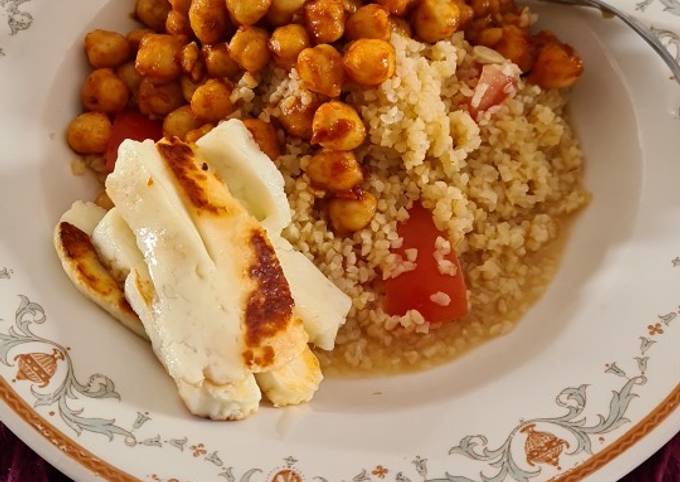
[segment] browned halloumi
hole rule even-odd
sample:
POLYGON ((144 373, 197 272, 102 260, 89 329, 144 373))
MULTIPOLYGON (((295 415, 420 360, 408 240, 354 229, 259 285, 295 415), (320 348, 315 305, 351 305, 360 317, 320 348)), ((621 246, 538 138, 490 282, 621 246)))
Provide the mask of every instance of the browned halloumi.
POLYGON ((351 299, 341 291, 308 259, 282 237, 282 230, 291 223, 290 207, 284 189, 284 178, 272 160, 263 153, 242 121, 231 119, 221 123, 197 142, 196 151, 200 159, 208 163, 233 196, 252 214, 258 219, 267 232, 290 288, 295 304, 294 313, 302 319, 310 342, 323 350, 332 350, 339 327, 344 323, 351 306, 351 299))
POLYGON ((155 351, 174 379, 197 385, 206 379, 215 384, 228 383, 242 378, 248 371, 242 359, 243 344, 234 291, 230 286, 225 285, 215 264, 211 259, 191 219, 183 206, 153 142, 126 141, 121 145, 115 171, 108 176, 106 184, 107 192, 120 214, 134 234, 147 266, 154 293, 152 316, 142 319, 155 351))
MULTIPOLYGON (((239 381, 218 385, 206 379, 199 383, 192 383, 180 378, 176 379, 179 395, 191 413, 198 416, 205 417, 215 420, 241 420, 257 411, 262 396, 253 374, 248 374, 239 381)), ((154 300, 155 296, 153 284, 150 279, 144 277, 149 274, 146 270, 138 271, 134 267, 128 274, 125 284, 125 293, 131 305, 135 311, 146 324, 151 324, 154 316, 154 300)))
POLYGON ((294 359, 306 347, 307 337, 302 321, 293 314, 294 304, 290 289, 267 233, 257 221, 230 193, 226 186, 205 163, 196 158, 191 146, 177 140, 167 141, 163 140, 156 146, 174 184, 163 188, 177 190, 213 261, 229 285, 239 290, 238 302, 245 345, 243 356, 246 364, 255 374, 282 367, 294 359))
POLYGON ((139 336, 146 338, 144 329, 139 319, 128 303, 121 287, 100 261, 90 238, 94 225, 104 217, 106 211, 92 203, 77 202, 62 218, 55 229, 54 238, 54 245, 64 270, 75 286, 86 296, 139 336))
POLYGON ((276 407, 301 404, 310 401, 318 389, 323 377, 319 361, 310 348, 305 346, 305 350, 294 359, 283 367, 255 375, 258 385, 269 401, 276 407))

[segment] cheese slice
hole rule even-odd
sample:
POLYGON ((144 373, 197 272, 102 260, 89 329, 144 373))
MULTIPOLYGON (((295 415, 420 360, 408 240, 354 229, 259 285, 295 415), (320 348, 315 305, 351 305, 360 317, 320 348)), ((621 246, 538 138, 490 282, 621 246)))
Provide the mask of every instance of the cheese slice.
POLYGON ((282 175, 268 156, 262 152, 247 128, 240 120, 232 119, 223 122, 200 139, 196 144, 198 156, 209 164, 227 185, 232 195, 241 201, 251 214, 257 218, 270 233, 278 233, 292 222, 290 208, 284 189, 284 180, 282 175))
POLYGON ((280 236, 282 231, 291 222, 290 209, 284 189, 283 177, 271 159, 262 152, 243 123, 235 118, 222 123, 198 141, 197 152, 229 187, 230 192, 246 206, 260 221, 267 230, 291 290, 295 305, 295 312, 303 321, 311 343, 325 350, 332 350, 339 327, 344 324, 351 305, 351 299, 326 278, 310 260, 295 250, 291 244, 280 236))
POLYGON ((308 402, 318 389, 323 377, 318 359, 309 348, 305 347, 304 351, 286 365, 278 369, 256 375, 258 385, 272 404, 276 407, 280 407, 308 402))
POLYGON ((177 191, 216 267, 216 271, 230 291, 231 304, 239 311, 245 344, 244 358, 249 369, 254 372, 262 372, 281 367, 295 358, 305 347, 308 339, 302 322, 292 314, 293 301, 288 284, 266 231, 254 217, 232 195, 224 183, 220 181, 208 164, 196 157, 191 146, 175 139, 171 141, 162 140, 156 146, 163 164, 168 171, 167 184, 165 177, 157 179, 164 189, 177 191))
POLYGON ((66 222, 76 227, 88 235, 88 237, 91 236, 98 223, 103 219, 107 212, 105 209, 92 202, 79 201, 75 201, 72 205, 62 216, 59 222, 66 222))
POLYGON ((183 383, 198 386, 207 381, 217 386, 240 381, 249 374, 241 355, 244 349, 239 316, 240 307, 235 303, 238 286, 225 284, 175 190, 171 188, 172 183, 152 140, 141 143, 128 140, 121 145, 115 171, 107 177, 106 190, 120 214, 135 235, 137 245, 143 254, 155 295, 153 301, 153 316, 142 316, 142 320, 156 354, 177 384, 183 383))
POLYGON ((109 313, 126 327, 141 337, 147 338, 144 329, 139 319, 128 303, 118 282, 101 262, 93 245, 90 236, 97 225, 107 212, 96 204, 77 201, 62 217, 55 230, 54 237, 55 248, 64 270, 69 278, 79 291, 109 313))
MULTIPOLYGON (((220 385, 214 384, 207 380, 197 384, 189 383, 180 378, 176 381, 180 397, 192 414, 217 420, 240 420, 257 411, 261 398, 261 394, 253 374, 247 374, 241 380, 220 385)), ((128 300, 145 324, 152 324, 154 315, 153 300, 155 296, 152 282, 140 272, 133 268, 127 277, 125 285, 125 292, 128 300)))
POLYGON ((344 324, 347 314, 351 307, 351 299, 341 291, 304 255, 298 251, 283 237, 274 238, 276 252, 286 277, 289 283, 295 303, 295 312, 303 320, 310 342, 323 350, 333 350, 339 328, 344 324))
POLYGON ((135 237, 133 233, 120 215, 118 209, 114 207, 108 211, 95 228, 91 238, 99 257, 122 286, 131 270, 135 269, 143 273, 148 273, 141 251, 137 248, 135 237))

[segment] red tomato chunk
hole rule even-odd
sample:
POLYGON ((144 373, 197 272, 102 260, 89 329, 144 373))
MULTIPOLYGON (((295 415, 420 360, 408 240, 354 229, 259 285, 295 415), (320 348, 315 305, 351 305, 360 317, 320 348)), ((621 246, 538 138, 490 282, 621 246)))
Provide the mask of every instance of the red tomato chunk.
POLYGON ((117 114, 113 123, 111 136, 108 143, 106 154, 106 168, 108 172, 113 172, 117 158, 119 145, 125 140, 130 139, 140 141, 151 139, 155 142, 159 140, 163 137, 161 123, 150 119, 140 113, 133 111, 124 111, 117 114))
POLYGON ((385 311, 390 315, 400 316, 411 310, 416 310, 430 323, 435 324, 457 320, 466 316, 468 311, 465 281, 461 264, 453 250, 443 258, 455 264, 457 270, 455 276, 440 273, 439 264, 434 255, 436 250, 435 245, 437 237, 447 237, 435 227, 431 212, 417 203, 409 210, 410 218, 398 226, 398 233, 404 240, 402 247, 392 251, 406 259, 406 249, 417 249, 416 269, 401 274, 395 278, 388 279, 385 283, 385 311), (432 301, 431 296, 442 293, 450 297, 450 303, 446 306, 432 301))
POLYGON ((493 107, 501 104, 511 95, 516 91, 518 75, 511 75, 508 71, 508 66, 502 66, 492 64, 483 66, 481 75, 469 105, 469 110, 473 118, 477 119, 479 114, 493 107))

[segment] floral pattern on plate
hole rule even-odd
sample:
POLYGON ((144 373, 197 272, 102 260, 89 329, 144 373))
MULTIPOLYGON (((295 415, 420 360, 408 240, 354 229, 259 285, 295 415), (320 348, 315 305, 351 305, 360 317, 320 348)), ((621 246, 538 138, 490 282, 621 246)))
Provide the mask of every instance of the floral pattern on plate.
MULTIPOLYGON (((638 337, 630 341, 632 349, 629 358, 609 361, 600 368, 609 376, 610 383, 583 380, 582 384, 564 387, 555 398, 545 397, 544 405, 551 415, 522 419, 504 436, 475 433, 465 435, 448 450, 450 473, 430 469, 434 454, 419 454, 399 466, 376 460, 368 466, 349 469, 344 482, 395 480, 399 482, 469 482, 473 479, 455 473, 458 460, 475 462, 481 482, 498 482, 504 480, 527 481, 534 479, 577 480, 599 467, 583 469, 592 454, 603 452, 598 448, 630 429, 631 401, 643 394, 648 385, 648 370, 654 363, 654 352, 663 343, 675 342, 678 336, 676 324, 680 311, 667 306, 663 313, 640 321, 638 337), (593 394, 610 394, 607 403, 595 403, 593 394)), ((16 306, 1 306, 0 319, 11 320, 11 326, 0 324, 0 365, 9 376, 1 377, 16 386, 31 387, 25 400, 67 430, 68 442, 79 451, 75 436, 100 438, 139 451, 161 451, 171 457, 180 456, 190 464, 200 464, 211 469, 216 479, 231 482, 297 482, 313 480, 323 482, 337 480, 336 475, 306 473, 304 462, 288 455, 279 466, 259 467, 241 466, 222 448, 180 433, 164 433, 155 421, 157 415, 141 410, 128 421, 111 418, 101 408, 102 402, 126 399, 109 376, 98 373, 83 376, 71 357, 70 341, 58 341, 41 336, 41 326, 48 322, 46 310, 26 296, 20 295, 16 306)), ((625 7, 646 21, 675 57, 680 61, 679 0, 626 0, 625 7)), ((33 15, 26 9, 37 0, 0 0, 0 57, 19 44, 17 40, 35 32, 33 15)), ((147 475, 147 480, 154 482, 200 482, 175 478, 160 467, 147 475)), ((0 264, 0 288, 13 287, 15 272, 11 267, 0 264)), ((655 417, 656 423, 679 404, 676 392, 655 417)), ((638 438, 649 432, 655 425, 642 420, 632 429, 638 438)), ((680 255, 668 263, 680 274, 680 255)), ((85 465, 99 474, 108 474, 95 463, 85 465)), ((614 443, 614 456, 624 449, 614 443)))
MULTIPOLYGON (((662 340, 680 314, 679 306, 676 310, 659 315, 651 322, 642 324, 638 349, 625 370, 615 361, 604 364, 604 371, 622 382, 614 389, 606 411, 588 404, 588 384, 565 388, 555 397, 555 404, 563 412, 551 417, 538 417, 522 420, 499 445, 491 449, 488 437, 482 434, 467 435, 449 450, 449 455, 466 457, 479 462, 481 482, 499 482, 507 480, 527 482, 541 474, 546 467, 560 473, 565 458, 569 458, 571 467, 584 457, 594 454, 593 443, 605 443, 605 438, 631 422, 626 416, 630 403, 647 382, 647 371, 654 345, 662 340), (523 458, 516 457, 521 451, 523 458)), ((79 381, 70 354, 70 348, 36 334, 34 330, 48 320, 44 307, 19 294, 20 303, 14 314, 14 324, 5 332, 0 332, 0 364, 17 369, 12 383, 30 382, 34 407, 55 407, 48 415, 57 416, 77 435, 86 432, 103 435, 112 441, 117 437, 130 447, 149 447, 183 453, 198 461, 214 465, 217 476, 231 482, 246 482, 266 480, 273 482, 303 482, 303 475, 296 466, 298 460, 291 456, 284 459, 285 466, 272 469, 267 477, 262 468, 255 467, 242 470, 238 479, 235 474, 239 469, 226 463, 218 448, 208 447, 202 442, 190 442, 189 438, 157 434, 148 436, 137 435, 144 426, 148 430, 154 428, 153 417, 149 412, 139 413, 129 429, 119 426, 114 419, 84 414, 84 409, 73 409, 70 400, 111 398, 120 400, 114 381, 102 374, 91 374, 86 382, 79 381)), ((432 477, 428 473, 427 459, 419 455, 412 460, 413 471, 379 465, 369 469, 363 468, 351 478, 351 482, 380 481, 393 471, 397 482, 477 482, 470 478, 449 473, 432 477)), ((148 476, 154 482, 180 482, 175 478, 164 479, 155 473, 148 476)), ((680 267, 680 256, 671 260, 672 268, 680 267)), ((313 479, 323 482, 331 480, 317 474, 313 479)))

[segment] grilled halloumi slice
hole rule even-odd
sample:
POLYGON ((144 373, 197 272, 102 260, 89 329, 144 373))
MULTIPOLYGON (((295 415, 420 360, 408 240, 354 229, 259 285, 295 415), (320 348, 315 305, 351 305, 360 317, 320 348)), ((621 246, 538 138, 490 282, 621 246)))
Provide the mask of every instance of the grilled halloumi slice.
POLYGON ((286 279, 267 232, 239 201, 234 198, 227 187, 215 174, 208 164, 197 158, 192 147, 177 140, 170 141, 162 140, 155 146, 161 156, 147 159, 149 165, 158 164, 157 171, 167 169, 169 175, 157 177, 156 181, 168 190, 175 190, 182 200, 225 284, 230 289, 234 305, 240 309, 241 321, 245 344, 244 358, 249 369, 257 373, 279 368, 291 361, 305 348, 308 338, 301 320, 292 314, 294 302, 286 279))
POLYGON ((143 273, 148 277, 147 269, 141 252, 137 247, 134 235, 115 207, 108 211, 95 228, 92 234, 91 239, 100 259, 103 263, 122 286, 131 270, 135 269, 143 273))
POLYGON ((66 222, 76 227, 88 235, 90 237, 97 225, 106 214, 106 210, 94 203, 82 201, 75 201, 69 209, 61 217, 60 222, 66 222))
POLYGON ((303 321, 311 343, 324 350, 332 350, 335 345, 335 340, 339 329, 344 323, 351 306, 351 299, 341 291, 305 256, 297 250, 285 239, 278 237, 273 240, 277 255, 290 286, 295 303, 295 312, 303 321))
POLYGON ((178 383, 178 393, 192 414, 214 420, 228 420, 232 421, 244 419, 258 410, 261 398, 261 392, 252 373, 240 381, 222 385, 214 385, 208 381, 199 386, 190 385, 183 382, 178 383))
POLYGON ((295 301, 295 312, 303 321, 311 343, 325 350, 332 350, 339 327, 344 323, 351 306, 351 299, 326 278, 305 256, 295 250, 281 235, 281 231, 291 222, 290 209, 284 189, 284 180, 276 165, 259 148, 243 123, 234 119, 222 123, 197 142, 197 154, 202 157, 227 185, 231 193, 245 205, 261 222, 267 229, 295 301))
POLYGON ((309 348, 305 347, 304 351, 288 364, 278 369, 256 375, 258 385, 272 404, 277 407, 300 404, 310 401, 318 389, 323 377, 318 359, 309 348))
MULTIPOLYGON (((261 398, 261 393, 254 376, 248 372, 241 380, 221 385, 214 384, 207 380, 197 384, 189 383, 180 378, 176 381, 180 397, 192 414, 217 420, 240 420, 257 411, 261 398)), ((133 268, 128 274, 125 284, 125 293, 135 311, 146 324, 154 324, 153 302, 155 294, 153 285, 150 279, 145 278, 144 272, 140 272, 133 268)))
MULTIPOLYGON (((242 357, 244 346, 240 323, 237 287, 227 285, 210 257, 202 240, 172 183, 153 142, 126 141, 121 145, 115 171, 107 177, 106 192, 133 233, 147 265, 154 293, 152 315, 141 317, 155 353, 177 384, 184 383, 200 387, 205 382, 220 385, 242 380, 248 372, 242 357)), ((134 291, 125 294, 132 298, 134 291)))
POLYGON ((101 262, 93 245, 90 237, 95 227, 105 215, 106 211, 93 203, 88 203, 77 201, 62 217, 55 230, 54 239, 54 245, 64 270, 78 290, 139 336, 146 337, 143 327, 139 319, 128 303, 120 286, 116 280, 101 262))
POLYGON ((249 131, 240 120, 232 119, 223 122, 203 137, 196 143, 197 155, 211 166, 222 180, 227 183, 229 190, 234 197, 240 200, 252 215, 256 217, 269 232, 277 234, 291 222, 291 212, 284 190, 284 180, 282 175, 268 156, 262 152, 249 131))
MULTIPOLYGON (((151 317, 154 292, 143 257, 136 244, 134 235, 114 206, 97 225, 92 236, 93 242, 102 259, 106 260, 110 270, 118 274, 119 279, 129 279, 126 289, 126 296, 130 300, 134 310, 142 317, 151 317)), ((178 386, 179 395, 193 414, 218 420, 238 420, 246 417, 257 410, 261 397, 254 376, 247 376, 241 382, 218 386, 206 381, 198 386, 179 381, 178 386)), ((301 403, 310 399, 318 388, 318 384, 322 378, 318 362, 311 351, 307 350, 298 357, 280 369, 271 372, 265 392, 271 400, 276 400, 279 406, 289 404, 301 403), (307 361, 312 355, 314 362, 300 363, 299 358, 304 357, 307 361)))

